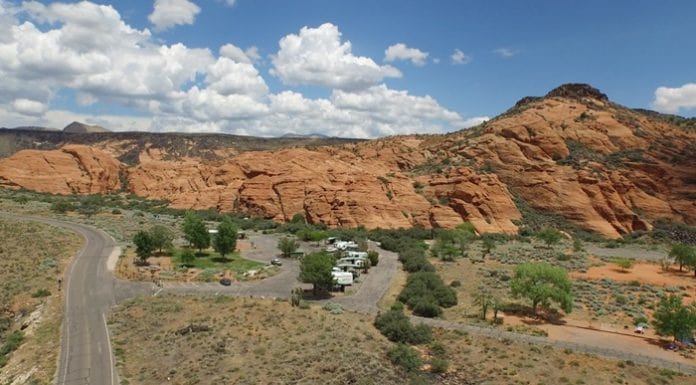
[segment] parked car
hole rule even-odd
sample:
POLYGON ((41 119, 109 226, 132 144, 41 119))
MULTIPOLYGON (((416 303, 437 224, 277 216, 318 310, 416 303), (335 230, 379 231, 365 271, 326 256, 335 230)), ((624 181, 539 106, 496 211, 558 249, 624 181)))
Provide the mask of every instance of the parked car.
POLYGON ((282 261, 280 259, 276 258, 275 258, 271 260, 271 264, 276 266, 280 266, 282 265, 282 261))
POLYGON ((224 286, 229 286, 231 285, 231 281, 230 279, 225 277, 225 278, 220 279, 219 283, 224 286))

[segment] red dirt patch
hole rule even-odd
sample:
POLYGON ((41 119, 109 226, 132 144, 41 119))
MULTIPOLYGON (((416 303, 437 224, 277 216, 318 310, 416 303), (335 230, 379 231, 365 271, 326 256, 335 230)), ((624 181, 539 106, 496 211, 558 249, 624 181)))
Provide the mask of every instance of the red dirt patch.
POLYGON ((671 268, 667 271, 663 271, 658 264, 644 263, 636 263, 632 268, 625 271, 620 270, 616 265, 609 264, 589 268, 586 273, 571 272, 572 278, 593 279, 597 279, 608 278, 618 282, 625 282, 638 281, 644 284, 648 284, 656 286, 682 286, 693 287, 696 283, 696 278, 693 278, 692 273, 679 271, 671 268))

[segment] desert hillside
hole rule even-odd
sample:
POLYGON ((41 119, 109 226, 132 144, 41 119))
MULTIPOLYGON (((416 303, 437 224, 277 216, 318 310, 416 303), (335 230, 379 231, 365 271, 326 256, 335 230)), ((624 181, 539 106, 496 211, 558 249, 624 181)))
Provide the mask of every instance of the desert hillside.
POLYGON ((416 226, 451 227, 468 220, 481 232, 516 233, 523 214, 530 209, 559 216, 579 227, 611 237, 649 228, 659 219, 696 224, 696 124, 691 120, 631 109, 612 103, 604 94, 587 85, 563 85, 543 97, 524 97, 511 110, 476 128, 445 135, 391 137, 369 141, 342 141, 334 139, 256 139, 217 135, 93 133, 73 136, 57 132, 25 131, 23 135, 8 129, 1 132, 0 186, 63 194, 84 194, 130 192, 146 197, 169 200, 174 208, 214 208, 284 221, 299 213, 313 223, 324 223, 330 226, 394 228, 416 226))

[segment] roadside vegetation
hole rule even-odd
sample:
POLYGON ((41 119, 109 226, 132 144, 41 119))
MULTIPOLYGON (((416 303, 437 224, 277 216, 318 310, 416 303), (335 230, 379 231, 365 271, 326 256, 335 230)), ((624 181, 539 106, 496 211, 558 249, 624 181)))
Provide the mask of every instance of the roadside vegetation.
POLYGON ((69 258, 76 254, 82 243, 81 238, 74 233, 47 225, 10 219, 0 218, 0 237, 3 241, 0 245, 0 384, 12 383, 13 378, 22 375, 27 377, 26 383, 41 384, 48 384, 52 382, 56 366, 56 358, 59 347, 60 328, 62 316, 62 295, 58 281, 67 265, 69 258))
POLYGON ((405 371, 391 364, 387 356, 391 343, 371 326, 367 316, 348 313, 334 314, 319 307, 293 307, 286 301, 223 297, 185 297, 165 296, 132 300, 116 307, 109 321, 119 374, 124 382, 157 385, 165 383, 234 384, 313 384, 407 384, 409 376, 405 371))

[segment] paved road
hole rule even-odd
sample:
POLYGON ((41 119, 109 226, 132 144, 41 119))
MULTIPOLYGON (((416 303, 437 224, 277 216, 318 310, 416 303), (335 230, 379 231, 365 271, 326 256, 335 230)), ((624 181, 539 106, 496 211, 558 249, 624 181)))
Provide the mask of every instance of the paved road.
POLYGON ((64 282, 65 300, 60 353, 56 384, 61 385, 83 384, 88 385, 109 385, 118 383, 106 320, 106 315, 115 301, 114 290, 115 282, 105 263, 115 246, 112 238, 103 232, 89 226, 42 218, 4 213, 0 213, 0 216, 23 220, 41 222, 75 231, 84 237, 85 243, 82 249, 69 265, 64 282))

